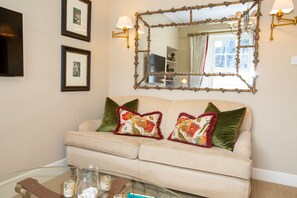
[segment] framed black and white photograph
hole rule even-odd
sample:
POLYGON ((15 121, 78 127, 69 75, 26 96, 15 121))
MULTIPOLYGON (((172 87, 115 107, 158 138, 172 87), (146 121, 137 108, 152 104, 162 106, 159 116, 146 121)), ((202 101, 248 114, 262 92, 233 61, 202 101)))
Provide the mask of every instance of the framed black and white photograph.
POLYGON ((61 91, 89 91, 90 89, 90 68, 91 52, 87 50, 80 49, 66 46, 62 46, 62 68, 61 75, 62 73, 61 80, 61 91))
POLYGON ((89 0, 62 0, 62 32, 61 30, 62 35, 68 36, 74 38, 90 42, 91 32, 91 1, 89 0))

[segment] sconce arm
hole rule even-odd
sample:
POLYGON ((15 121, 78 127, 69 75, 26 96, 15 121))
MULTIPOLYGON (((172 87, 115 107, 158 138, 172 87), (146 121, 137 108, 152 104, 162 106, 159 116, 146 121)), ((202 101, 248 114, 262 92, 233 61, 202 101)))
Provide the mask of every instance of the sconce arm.
POLYGON ((127 48, 130 48, 129 41, 129 29, 125 28, 124 28, 122 32, 116 32, 112 31, 112 38, 123 38, 127 39, 127 48))
POLYGON ((295 16, 294 19, 284 18, 278 18, 278 21, 281 22, 285 22, 287 23, 283 23, 275 24, 275 26, 279 26, 290 25, 296 25, 297 23, 297 16, 295 16))
POLYGON ((274 22, 275 20, 274 19, 275 15, 272 15, 271 31, 270 41, 271 40, 273 40, 273 33, 274 27, 280 26, 295 25, 297 24, 297 16, 294 17, 294 19, 284 18, 281 17, 283 16, 277 16, 277 20, 278 22, 276 25, 274 22))
POLYGON ((120 38, 127 38, 127 31, 120 32, 116 32, 112 31, 112 37, 115 38, 115 37, 120 38))

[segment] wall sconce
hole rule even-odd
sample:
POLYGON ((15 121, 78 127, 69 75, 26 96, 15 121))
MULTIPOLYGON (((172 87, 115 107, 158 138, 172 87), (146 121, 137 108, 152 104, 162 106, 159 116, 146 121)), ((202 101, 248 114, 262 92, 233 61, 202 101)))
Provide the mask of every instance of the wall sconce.
POLYGON ((293 1, 291 0, 275 0, 274 4, 270 13, 270 15, 272 15, 271 31, 270 40, 273 40, 273 33, 274 27, 279 26, 292 25, 296 25, 297 23, 297 16, 294 17, 294 19, 283 18, 283 15, 286 14, 290 13, 293 11, 294 7, 293 1), (275 15, 277 19, 277 24, 273 23, 275 22, 275 15))
MULTIPOLYGON (((250 34, 254 33, 255 27, 256 29, 257 20, 256 13, 257 15, 257 10, 254 10, 251 14, 247 14, 244 16, 242 21, 241 24, 242 31, 247 33, 250 34)), ((242 13, 243 12, 240 11, 236 12, 235 16, 231 16, 232 18, 234 17, 238 19, 235 21, 230 21, 229 23, 231 31, 233 34, 237 35, 238 29, 238 22, 237 20, 241 18, 242 13)))
POLYGON ((127 48, 130 48, 129 41, 129 29, 135 28, 134 27, 134 26, 131 20, 128 16, 122 16, 120 17, 119 17, 116 27, 123 30, 122 32, 117 32, 116 34, 113 30, 112 33, 112 38, 126 38, 127 40, 127 48))

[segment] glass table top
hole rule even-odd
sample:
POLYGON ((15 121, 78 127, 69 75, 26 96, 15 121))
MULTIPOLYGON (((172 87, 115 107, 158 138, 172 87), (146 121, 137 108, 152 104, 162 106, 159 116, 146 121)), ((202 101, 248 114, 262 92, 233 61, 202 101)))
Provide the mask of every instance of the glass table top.
MULTIPOLYGON (((64 189, 64 182, 68 180, 72 181, 76 184, 79 180, 77 176, 77 172, 81 170, 74 167, 66 167, 46 167, 27 170, 22 171, 0 178, 0 197, 7 198, 23 198, 32 197, 32 198, 37 197, 32 194, 28 197, 28 192, 24 190, 24 185, 21 189, 16 188, 18 182, 31 178, 46 188, 57 194, 62 195, 59 197, 63 197, 64 189), (17 191, 21 193, 17 193, 17 191), (19 194, 22 193, 23 195, 19 194)), ((114 194, 124 194, 126 198, 129 197, 129 198, 138 197, 132 195, 143 195, 143 197, 170 198, 180 198, 181 196, 170 190, 148 183, 144 181, 124 175, 110 172, 99 169, 98 174, 99 179, 98 184, 99 189, 97 197, 104 198, 113 198, 114 194), (100 178, 105 178, 101 176, 110 176, 111 182, 111 187, 112 191, 103 192, 100 188, 100 178), (119 182, 123 182, 126 184, 117 189, 119 182)), ((75 191, 72 198, 77 197, 75 191)))

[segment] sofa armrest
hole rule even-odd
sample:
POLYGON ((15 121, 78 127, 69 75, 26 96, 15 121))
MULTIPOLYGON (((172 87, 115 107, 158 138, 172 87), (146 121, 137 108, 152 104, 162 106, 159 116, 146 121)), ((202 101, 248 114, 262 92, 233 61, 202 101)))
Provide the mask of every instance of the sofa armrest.
POLYGON ((80 122, 79 127, 79 131, 96 131, 99 126, 101 125, 102 121, 102 119, 99 119, 95 120, 87 120, 80 122))
POLYGON ((234 146, 234 148, 233 152, 247 158, 251 159, 251 131, 243 131, 241 132, 240 132, 237 140, 234 146))

